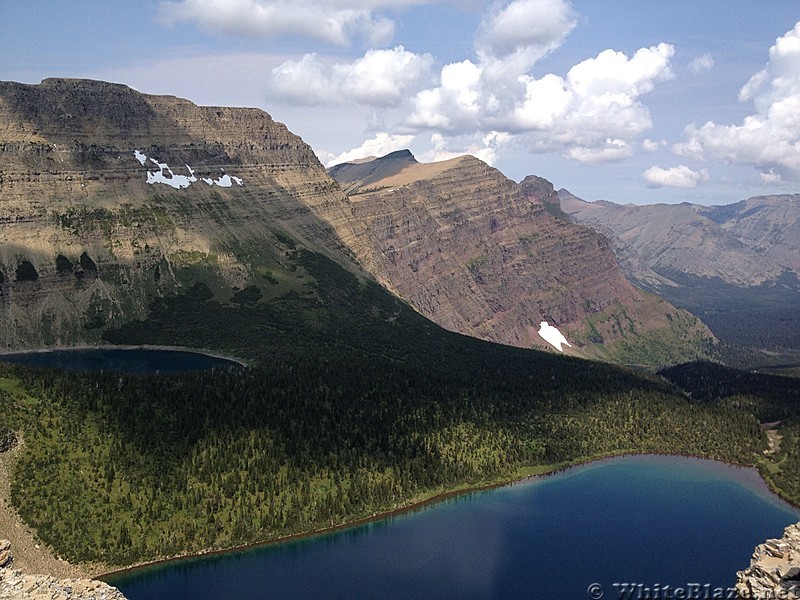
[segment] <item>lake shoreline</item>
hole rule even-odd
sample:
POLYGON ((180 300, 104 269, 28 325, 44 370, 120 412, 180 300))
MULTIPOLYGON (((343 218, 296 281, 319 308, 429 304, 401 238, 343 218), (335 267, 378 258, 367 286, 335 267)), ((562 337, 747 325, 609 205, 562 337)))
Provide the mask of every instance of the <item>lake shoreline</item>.
POLYGON ((165 566, 171 563, 241 552, 290 542, 311 537, 320 536, 417 511, 427 507, 459 496, 511 486, 537 479, 553 476, 573 469, 620 458, 635 456, 655 456, 698 459, 712 461, 745 469, 753 469, 765 487, 767 491, 793 508, 800 510, 800 504, 784 497, 763 476, 756 466, 720 459, 682 453, 673 453, 637 452, 628 450, 549 465, 541 465, 520 469, 520 471, 528 470, 532 473, 501 480, 473 486, 460 486, 434 493, 417 501, 410 499, 409 504, 344 523, 308 531, 281 536, 270 540, 239 545, 221 549, 210 549, 192 553, 181 554, 171 557, 145 561, 96 575, 93 578, 112 584, 114 579, 124 577, 140 570, 158 566, 165 566), (540 468, 544 469, 540 472, 536 472, 540 468))
POLYGON ((57 352, 84 351, 97 350, 101 351, 108 350, 139 350, 173 352, 181 352, 198 354, 233 362, 243 367, 250 367, 254 363, 245 359, 211 350, 180 346, 156 345, 147 344, 135 345, 100 344, 87 344, 87 345, 43 347, 24 349, 0 349, 0 357, 24 354, 45 354, 57 352))

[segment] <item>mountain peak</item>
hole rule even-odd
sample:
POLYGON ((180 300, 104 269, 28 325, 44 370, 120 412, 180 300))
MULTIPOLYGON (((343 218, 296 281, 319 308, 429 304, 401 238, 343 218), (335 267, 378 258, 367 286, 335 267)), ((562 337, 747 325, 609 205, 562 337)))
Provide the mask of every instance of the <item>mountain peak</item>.
POLYGON ((419 164, 409 149, 395 151, 381 157, 368 160, 361 160, 338 164, 328 169, 329 175, 335 179, 347 193, 352 193, 358 189, 369 187, 369 185, 386 178, 395 175, 409 166, 419 164))

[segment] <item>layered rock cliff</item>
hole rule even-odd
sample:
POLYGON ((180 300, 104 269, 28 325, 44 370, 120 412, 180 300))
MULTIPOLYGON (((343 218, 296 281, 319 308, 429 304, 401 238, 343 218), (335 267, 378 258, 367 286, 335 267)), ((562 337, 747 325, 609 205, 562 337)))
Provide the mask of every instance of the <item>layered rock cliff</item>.
POLYGON ((632 287, 617 265, 609 240, 588 228, 573 224, 561 211, 552 184, 535 176, 517 184, 474 157, 466 156, 439 163, 420 164, 405 150, 372 161, 339 165, 329 170, 348 193, 354 215, 368 232, 367 242, 377 278, 428 317, 448 329, 507 344, 525 347, 551 347, 538 332, 542 321, 558 327, 574 345, 572 352, 592 356, 620 356, 644 340, 659 331, 664 343, 657 353, 693 356, 700 341, 712 337, 694 317, 632 287))
POLYGON ((786 527, 782 538, 769 540, 755 548, 749 568, 737 573, 736 590, 739 598, 743 600, 780 599, 800 599, 800 523, 786 527))
POLYGON ((323 253, 361 276, 373 276, 439 324, 465 334, 524 347, 551 347, 539 333, 543 321, 559 328, 580 355, 656 364, 692 359, 711 336, 695 318, 633 288, 621 274, 605 237, 568 222, 549 183, 532 176, 518 185, 473 157, 421 166, 406 150, 381 159, 341 166, 333 171, 342 186, 328 176, 309 146, 261 110, 197 106, 177 97, 144 95, 123 85, 83 80, 49 79, 38 85, 0 83, 0 347, 67 345, 97 341, 106 329, 147 316, 151 298, 173 294, 198 281, 207 284, 219 301, 229 302, 237 291, 257 281, 274 296, 293 291, 308 294, 309 278, 291 258, 297 246, 323 253))
POLYGON ((72 344, 97 339, 104 327, 144 316, 149 296, 174 293, 187 279, 202 279, 223 296, 252 278, 278 268, 295 240, 356 270, 349 248, 358 245, 361 236, 342 191, 326 174, 310 147, 263 111, 252 109, 201 107, 176 97, 143 95, 123 85, 83 80, 49 79, 36 86, 0 81, 0 347, 72 344))

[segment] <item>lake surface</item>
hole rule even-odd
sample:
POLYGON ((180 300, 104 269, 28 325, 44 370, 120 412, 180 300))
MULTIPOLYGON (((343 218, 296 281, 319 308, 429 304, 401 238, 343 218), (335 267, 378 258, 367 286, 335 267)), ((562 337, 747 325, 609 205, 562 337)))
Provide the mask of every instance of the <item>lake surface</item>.
POLYGON ((238 552, 169 563, 133 572, 110 580, 131 600, 245 598, 533 598, 565 600, 587 598, 587 587, 594 582, 603 586, 606 598, 619 598, 613 583, 641 583, 652 588, 655 584, 685 587, 693 583, 725 588, 734 585, 736 572, 747 567, 755 546, 768 538, 780 536, 786 525, 800 520, 800 513, 770 493, 755 470, 691 458, 655 456, 632 456, 599 461, 549 477, 538 478, 497 489, 469 494, 412 512, 333 533, 238 552))
POLYGON ((191 351, 135 348, 126 349, 118 348, 70 349, 38 351, 0 355, 0 361, 34 367, 51 368, 82 372, 91 371, 114 371, 132 373, 175 372, 210 369, 217 367, 242 366, 235 361, 191 351))

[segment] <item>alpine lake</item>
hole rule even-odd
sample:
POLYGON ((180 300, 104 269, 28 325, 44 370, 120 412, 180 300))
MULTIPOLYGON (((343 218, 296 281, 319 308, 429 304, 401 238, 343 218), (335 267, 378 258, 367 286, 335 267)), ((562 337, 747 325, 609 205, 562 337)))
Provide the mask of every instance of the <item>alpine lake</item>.
POLYGON ((748 566, 753 549, 768 538, 780 536, 786 526, 800 519, 800 512, 771 493, 754 469, 687 457, 641 455, 607 459, 490 490, 468 493, 411 511, 349 528, 243 550, 178 560, 138 569, 107 578, 131 600, 173 599, 354 598, 442 599, 501 598, 557 599, 642 598, 729 598, 738 572, 748 566))

